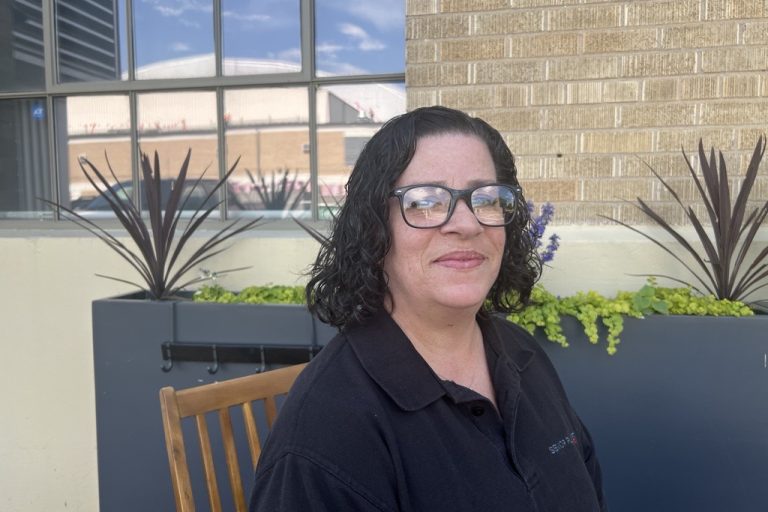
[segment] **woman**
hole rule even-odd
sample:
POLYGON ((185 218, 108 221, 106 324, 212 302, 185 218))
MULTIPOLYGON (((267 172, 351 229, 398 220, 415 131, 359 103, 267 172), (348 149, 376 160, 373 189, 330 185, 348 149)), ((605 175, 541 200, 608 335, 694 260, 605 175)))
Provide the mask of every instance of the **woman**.
POLYGON ((392 119, 366 144, 349 179, 346 200, 334 225, 329 244, 321 249, 306 291, 311 310, 341 331, 299 377, 264 448, 256 473, 251 511, 564 511, 573 512, 605 510, 599 467, 588 433, 572 409, 551 364, 533 339, 524 331, 490 313, 508 311, 526 302, 541 268, 527 230, 529 215, 517 181, 513 157, 499 133, 481 120, 452 109, 429 106, 392 119))

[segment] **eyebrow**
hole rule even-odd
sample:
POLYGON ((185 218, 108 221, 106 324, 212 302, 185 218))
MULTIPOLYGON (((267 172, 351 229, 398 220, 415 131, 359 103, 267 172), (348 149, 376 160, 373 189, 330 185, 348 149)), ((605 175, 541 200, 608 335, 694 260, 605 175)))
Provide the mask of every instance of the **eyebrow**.
MULTIPOLYGON (((398 186, 395 188, 402 188, 414 186, 438 186, 446 188, 453 188, 448 185, 446 181, 433 181, 431 182, 417 182, 398 186)), ((495 184, 500 183, 495 179, 490 180, 482 179, 468 181, 468 186, 464 189, 476 188, 475 187, 486 185, 495 184)), ((462 189, 455 189, 458 190, 464 190, 462 189)))

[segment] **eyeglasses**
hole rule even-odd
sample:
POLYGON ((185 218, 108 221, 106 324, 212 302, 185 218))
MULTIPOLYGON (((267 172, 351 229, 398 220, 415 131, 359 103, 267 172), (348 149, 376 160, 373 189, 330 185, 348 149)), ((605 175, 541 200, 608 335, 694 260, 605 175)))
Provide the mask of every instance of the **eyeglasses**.
POLYGON ((401 213, 407 225, 416 228, 435 228, 446 224, 453 214, 458 199, 463 199, 475 216, 480 224, 491 227, 504 226, 512 221, 516 203, 520 192, 519 188, 504 184, 487 184, 463 190, 458 190, 442 186, 417 184, 395 189, 390 195, 399 199, 401 213))

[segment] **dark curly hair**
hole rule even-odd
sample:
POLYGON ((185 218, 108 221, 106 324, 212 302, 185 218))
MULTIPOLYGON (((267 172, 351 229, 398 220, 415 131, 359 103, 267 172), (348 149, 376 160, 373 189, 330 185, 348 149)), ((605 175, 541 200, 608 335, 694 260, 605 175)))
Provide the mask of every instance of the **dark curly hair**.
MULTIPOLYGON (((498 182, 518 186, 514 158, 499 132, 482 120, 450 108, 434 106, 419 108, 391 119, 368 141, 358 158, 346 186, 346 199, 333 224, 328 242, 323 245, 311 270, 306 292, 309 309, 324 322, 341 328, 351 322, 358 322, 383 307, 388 293, 387 277, 383 269, 383 262, 391 246, 391 231, 389 225, 390 194, 400 176, 413 158, 418 140, 424 137, 452 133, 476 136, 486 143, 494 163, 498 182)), ((528 303, 531 290, 541 273, 541 264, 529 232, 530 217, 525 200, 521 195, 511 224, 505 225, 506 241, 499 275, 489 291, 484 312, 510 312, 528 303)))

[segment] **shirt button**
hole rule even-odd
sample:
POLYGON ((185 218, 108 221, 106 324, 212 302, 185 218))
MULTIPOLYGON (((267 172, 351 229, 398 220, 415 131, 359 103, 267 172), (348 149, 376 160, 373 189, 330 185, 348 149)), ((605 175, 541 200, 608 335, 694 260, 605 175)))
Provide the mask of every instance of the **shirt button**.
POLYGON ((471 407, 471 412, 474 416, 478 417, 483 415, 485 411, 484 407, 480 405, 475 405, 471 407))

